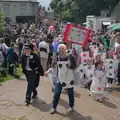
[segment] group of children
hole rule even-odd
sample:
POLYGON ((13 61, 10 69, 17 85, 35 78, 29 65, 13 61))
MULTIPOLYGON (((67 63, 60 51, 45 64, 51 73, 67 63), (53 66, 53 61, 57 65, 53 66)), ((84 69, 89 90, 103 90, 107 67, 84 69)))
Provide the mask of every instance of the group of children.
POLYGON ((118 65, 118 60, 117 60, 113 50, 108 50, 107 53, 104 49, 104 46, 102 44, 98 47, 94 45, 89 47, 89 51, 82 51, 81 54, 80 59, 81 57, 81 62, 77 70, 78 74, 79 72, 80 78, 79 80, 81 85, 81 82, 88 90, 89 95, 93 96, 96 100, 101 102, 103 101, 105 88, 107 88, 111 91, 112 90, 112 86, 113 82, 115 79, 117 75, 118 65), (92 57, 90 57, 90 52, 92 53, 92 57), (93 48, 94 46, 94 50, 93 48))

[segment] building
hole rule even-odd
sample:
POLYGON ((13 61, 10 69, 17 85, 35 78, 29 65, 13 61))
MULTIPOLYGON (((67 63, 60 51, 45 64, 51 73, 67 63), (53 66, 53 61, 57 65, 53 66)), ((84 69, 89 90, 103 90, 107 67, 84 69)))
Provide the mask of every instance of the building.
POLYGON ((115 23, 115 20, 113 16, 113 18, 111 17, 101 17, 103 16, 97 17, 93 15, 89 16, 87 16, 86 19, 86 23, 82 23, 86 25, 86 28, 90 28, 94 30, 96 32, 99 30, 106 30, 107 26, 111 25, 111 24, 115 23))
POLYGON ((3 11, 3 12, 5 16, 6 20, 10 20, 14 22, 20 22, 18 23, 23 22, 27 22, 31 21, 32 22, 36 22, 38 19, 38 12, 39 2, 36 0, 0 0, 0 10, 3 11))
POLYGON ((49 24, 55 25, 56 23, 54 13, 55 12, 48 7, 47 14, 46 15, 46 19, 48 19, 49 24))

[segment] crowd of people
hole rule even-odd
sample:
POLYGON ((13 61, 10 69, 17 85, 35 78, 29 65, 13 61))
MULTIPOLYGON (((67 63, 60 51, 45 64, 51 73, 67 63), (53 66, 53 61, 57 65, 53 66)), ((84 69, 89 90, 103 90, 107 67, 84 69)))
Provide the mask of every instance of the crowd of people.
MULTIPOLYGON (((53 104, 51 114, 56 113, 58 102, 60 98, 61 93, 63 89, 68 91, 70 111, 71 113, 74 109, 74 86, 78 84, 83 86, 88 89, 89 95, 99 102, 103 102, 104 96, 104 91, 106 87, 112 92, 112 84, 118 80, 118 85, 120 85, 120 44, 119 46, 120 40, 120 32, 114 32, 112 33, 108 32, 106 33, 99 31, 97 33, 91 32, 88 42, 84 47, 75 44, 69 45, 63 41, 64 34, 59 31, 53 30, 52 32, 47 25, 31 24, 21 24, 20 25, 16 24, 9 25, 7 28, 6 35, 0 38, 0 71, 2 75, 9 74, 14 76, 18 78, 20 77, 16 72, 20 64, 22 64, 22 70, 26 77, 28 84, 26 94, 26 104, 29 105, 31 101, 31 97, 36 98, 38 93, 36 89, 39 84, 40 76, 48 76, 52 84, 53 100, 53 104)), ((59 28, 54 28, 57 29, 59 28)))

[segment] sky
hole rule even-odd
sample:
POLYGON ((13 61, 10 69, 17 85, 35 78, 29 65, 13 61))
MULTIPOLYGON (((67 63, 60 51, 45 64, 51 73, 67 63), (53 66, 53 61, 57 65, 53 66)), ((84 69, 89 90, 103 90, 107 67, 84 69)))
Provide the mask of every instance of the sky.
POLYGON ((49 5, 51 0, 38 0, 42 6, 46 7, 46 9, 49 5))

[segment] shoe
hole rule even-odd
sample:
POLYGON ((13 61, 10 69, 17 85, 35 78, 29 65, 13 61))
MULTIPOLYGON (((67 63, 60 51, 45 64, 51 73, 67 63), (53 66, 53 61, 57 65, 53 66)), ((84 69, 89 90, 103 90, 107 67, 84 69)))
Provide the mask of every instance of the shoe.
POLYGON ((37 98, 37 95, 33 95, 32 97, 33 99, 37 98))
POLYGON ((35 93, 34 91, 32 98, 34 99, 37 98, 37 94, 38 94, 36 90, 35 89, 35 93))
POLYGON ((100 99, 99 102, 102 103, 103 103, 103 99, 100 99))
POLYGON ((51 115, 52 113, 52 115, 56 113, 56 109, 52 109, 50 113, 51 115))
POLYGON ((90 91, 89 93, 88 93, 90 97, 91 95, 90 91))
POLYGON ((74 109, 73 108, 69 108, 67 111, 67 113, 70 113, 74 111, 74 109))
POLYGON ((26 102, 26 106, 29 106, 30 105, 30 101, 26 101, 28 100, 24 101, 26 102))

